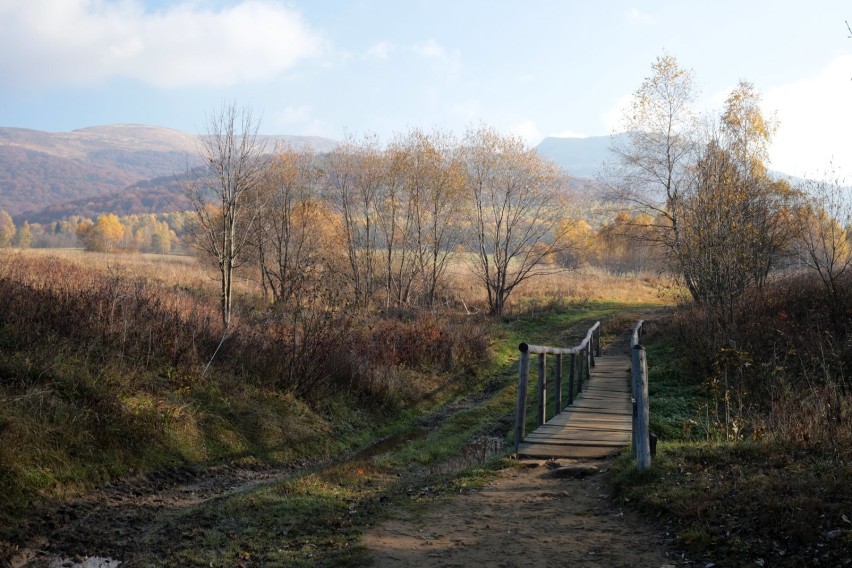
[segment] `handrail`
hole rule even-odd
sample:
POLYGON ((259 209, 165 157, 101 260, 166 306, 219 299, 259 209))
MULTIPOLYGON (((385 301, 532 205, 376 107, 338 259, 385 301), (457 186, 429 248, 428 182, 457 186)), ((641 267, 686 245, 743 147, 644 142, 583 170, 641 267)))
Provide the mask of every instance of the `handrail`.
POLYGON ((635 347, 638 344, 640 344, 642 336, 644 335, 644 320, 639 320, 637 324, 633 328, 631 340, 631 348, 635 347))
POLYGON ((520 359, 516 409, 515 434, 515 454, 525 435, 527 392, 529 378, 530 354, 538 355, 538 371, 537 390, 538 394, 537 411, 537 423, 539 427, 546 422, 547 391, 546 386, 546 354, 556 355, 555 375, 556 383, 556 392, 554 408, 556 414, 562 411, 562 359, 564 355, 570 356, 568 390, 568 405, 573 404, 575 395, 581 393, 583 382, 590 378, 590 369, 595 366, 595 357, 600 355, 601 350, 600 339, 600 321, 598 321, 588 331, 584 339, 577 346, 569 348, 523 344, 519 344, 520 359))

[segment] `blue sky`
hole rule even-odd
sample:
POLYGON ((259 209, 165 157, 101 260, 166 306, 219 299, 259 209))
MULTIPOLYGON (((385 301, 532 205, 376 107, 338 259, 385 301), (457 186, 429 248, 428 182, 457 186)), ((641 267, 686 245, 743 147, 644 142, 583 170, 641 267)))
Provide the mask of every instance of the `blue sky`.
POLYGON ((852 3, 831 0, 814 2, 758 1, 584 2, 565 0, 502 1, 498 0, 0 0, 0 125, 60 131, 102 124, 143 122, 196 133, 210 110, 231 99, 262 114, 264 133, 317 135, 340 139, 346 134, 376 133, 385 140, 410 127, 441 128, 457 132, 482 122, 523 136, 533 145, 545 136, 604 136, 618 129, 620 110, 650 70, 652 60, 665 52, 677 57, 683 67, 692 69, 700 89, 700 107, 708 112, 719 109, 739 78, 751 81, 764 95, 765 109, 777 112, 780 125, 772 155, 774 168, 794 174, 813 174, 834 164, 852 174, 852 42, 843 20, 852 20, 852 3))

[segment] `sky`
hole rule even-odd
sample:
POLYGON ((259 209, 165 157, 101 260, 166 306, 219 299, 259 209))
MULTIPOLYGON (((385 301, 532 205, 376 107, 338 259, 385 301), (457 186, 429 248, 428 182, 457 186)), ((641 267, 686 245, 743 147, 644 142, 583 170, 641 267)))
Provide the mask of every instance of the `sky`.
POLYGON ((701 1, 447 0, 0 0, 0 125, 58 132, 105 124, 150 124, 196 133, 204 130, 205 117, 228 101, 251 108, 260 119, 262 133, 322 136, 337 139, 375 133, 384 141, 413 127, 461 132, 482 123, 523 137, 533 146, 546 136, 600 136, 619 131, 622 111, 659 55, 670 54, 695 75, 701 112, 719 113, 727 94, 743 78, 762 92, 765 113, 774 113, 780 125, 771 152, 772 168, 794 175, 816 175, 833 169, 852 179, 852 37, 844 21, 852 19, 852 4, 847 0, 788 1, 730 0, 701 1))

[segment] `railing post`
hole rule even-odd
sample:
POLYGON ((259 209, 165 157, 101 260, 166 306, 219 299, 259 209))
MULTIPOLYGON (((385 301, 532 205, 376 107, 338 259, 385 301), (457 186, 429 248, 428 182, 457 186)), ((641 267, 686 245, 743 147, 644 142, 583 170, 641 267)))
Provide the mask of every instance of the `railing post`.
POLYGON ((562 376, 563 358, 562 354, 557 354, 555 364, 555 388, 556 390, 555 394, 554 415, 559 414, 562 410, 562 376))
POLYGON ((632 369, 633 390, 635 398, 633 417, 633 436, 634 450, 637 461, 637 469, 642 470, 650 468, 651 463, 649 429, 649 406, 647 372, 647 361, 645 349, 638 343, 633 348, 631 353, 632 357, 632 369))
POLYGON ((546 353, 540 353, 538 363, 538 400, 537 425, 540 426, 546 421, 546 391, 547 387, 546 382, 546 353))
POLYGON ((586 368, 586 376, 584 377, 584 381, 590 380, 591 376, 591 369, 594 365, 594 359, 592 353, 591 345, 589 345, 586 350, 587 358, 588 358, 586 368))
POLYGON ((573 405, 574 399, 575 380, 576 370, 576 354, 571 353, 569 357, 569 373, 568 396, 568 406, 573 405))
POLYGON ((587 352, 586 354, 582 348, 578 354, 578 370, 577 393, 578 396, 582 391, 582 387, 585 377, 586 372, 585 369, 588 363, 587 352))
POLYGON ((601 356, 601 334, 600 325, 599 325, 596 330, 595 334, 596 338, 596 354, 597 356, 601 356))
POLYGON ((519 346, 520 353, 519 378, 517 393, 516 417, 515 428, 515 439, 514 452, 518 452, 520 443, 523 441, 525 434, 527 387, 529 376, 529 360, 528 345, 522 342, 519 346))

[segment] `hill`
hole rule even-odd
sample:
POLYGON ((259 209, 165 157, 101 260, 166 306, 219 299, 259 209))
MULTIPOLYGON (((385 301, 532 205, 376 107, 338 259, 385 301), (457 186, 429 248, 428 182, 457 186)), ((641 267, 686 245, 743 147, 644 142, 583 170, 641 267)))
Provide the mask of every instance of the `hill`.
POLYGON ((609 148, 612 142, 612 136, 599 136, 583 138, 569 138, 547 137, 535 148, 539 154, 560 166, 573 176, 591 179, 595 179, 602 164, 612 159, 609 148))
MULTIPOLYGON (((117 199, 123 203, 119 210, 130 213, 152 212, 148 207, 157 207, 164 202, 173 205, 174 175, 198 164, 196 136, 166 128, 142 125, 108 125, 80 129, 65 133, 53 133, 17 128, 0 128, 0 207, 18 219, 43 219, 75 204, 91 204, 86 209, 108 210, 109 202, 117 199)), ((336 145, 336 141, 318 137, 284 136, 262 136, 269 149, 280 143, 311 147, 319 151, 327 151, 336 145)))

